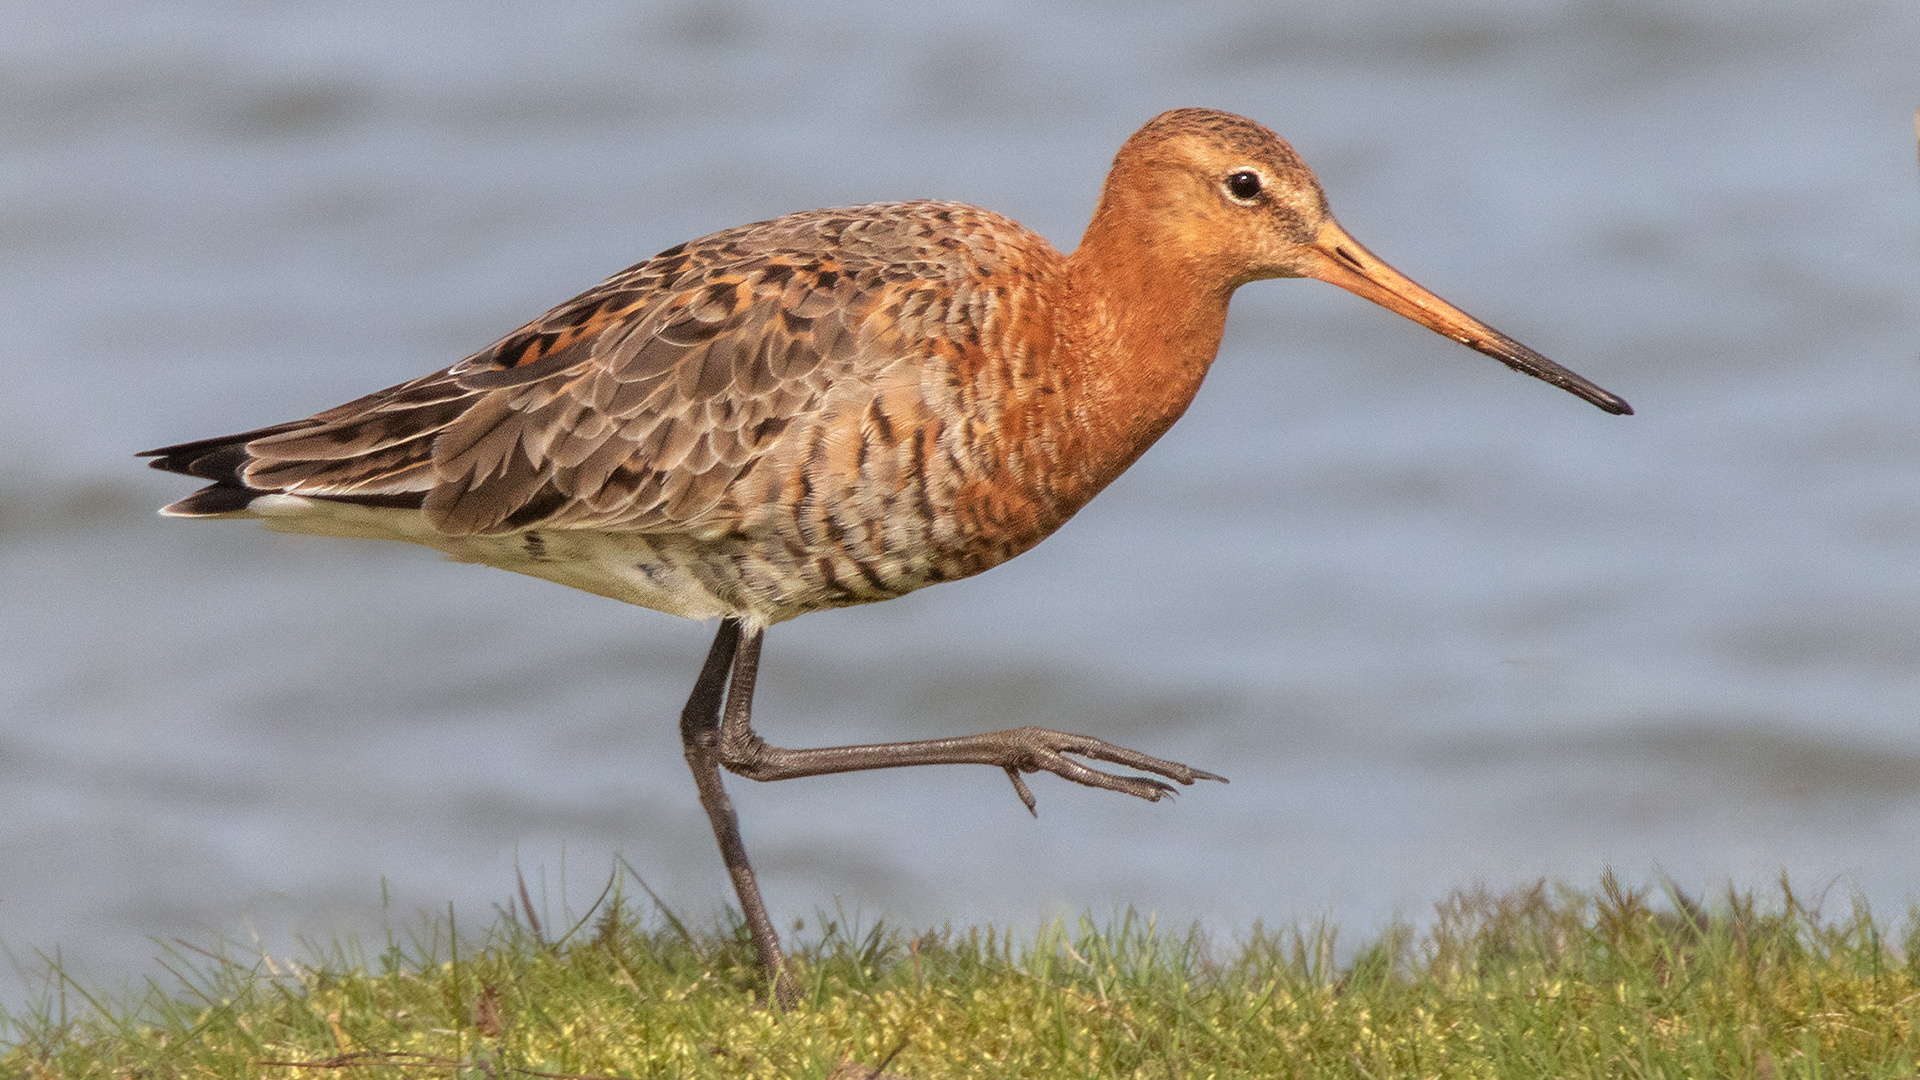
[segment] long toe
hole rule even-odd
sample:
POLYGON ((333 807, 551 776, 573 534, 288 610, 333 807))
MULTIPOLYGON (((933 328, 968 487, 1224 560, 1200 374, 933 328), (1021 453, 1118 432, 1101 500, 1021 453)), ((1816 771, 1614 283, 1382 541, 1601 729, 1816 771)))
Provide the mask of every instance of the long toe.
POLYGON ((1022 737, 1032 745, 1041 746, 1058 754, 1074 754, 1095 760, 1116 764, 1165 777, 1188 786, 1196 780, 1210 780, 1226 783, 1225 777, 1179 763, 1162 759, 1094 737, 1062 732, 1041 728, 1020 729, 1022 737))
POLYGON ((1162 781, 1146 777, 1115 775, 1091 768, 1058 753, 1048 752, 1040 757, 1037 763, 1040 767, 1066 779, 1088 786, 1125 793, 1154 802, 1174 795, 1177 789, 1162 781))
POLYGON ((1224 782, 1224 778, 1174 762, 1167 761, 1093 737, 1029 726, 1008 733, 1023 751, 1018 768, 1027 771, 1046 771, 1083 785, 1125 793, 1154 802, 1177 792, 1171 784, 1150 777, 1114 775, 1088 766, 1068 755, 1107 762, 1162 776, 1186 786, 1196 779, 1210 779, 1224 782))

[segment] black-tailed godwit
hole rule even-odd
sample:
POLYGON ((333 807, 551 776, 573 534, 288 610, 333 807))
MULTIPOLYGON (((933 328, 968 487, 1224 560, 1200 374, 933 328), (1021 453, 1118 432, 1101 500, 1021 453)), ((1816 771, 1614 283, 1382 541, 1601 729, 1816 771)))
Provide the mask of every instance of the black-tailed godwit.
POLYGON ((764 971, 780 1001, 795 998, 719 769, 761 781, 908 765, 968 763, 1002 767, 1030 811, 1035 802, 1021 774, 1040 771, 1153 801, 1210 774, 1086 736, 1033 727, 936 740, 813 749, 771 747, 752 729, 749 709, 765 629, 806 612, 882 600, 994 567, 1042 541, 1147 449, 1187 408, 1218 350, 1231 294, 1250 280, 1309 276, 1338 285, 1615 414, 1631 412, 1626 402, 1453 307, 1372 256, 1334 221, 1317 180, 1288 144, 1261 125, 1229 113, 1183 108, 1154 118, 1119 149, 1082 244, 1069 256, 1006 217, 969 205, 927 201, 810 211, 718 232, 646 259, 453 366, 299 421, 147 452, 156 467, 213 481, 161 513, 190 518, 255 518, 284 531, 403 540, 691 619, 720 619, 719 631, 680 719, 684 746, 764 971), (1075 758, 1117 765, 1147 776, 1106 773, 1075 758))

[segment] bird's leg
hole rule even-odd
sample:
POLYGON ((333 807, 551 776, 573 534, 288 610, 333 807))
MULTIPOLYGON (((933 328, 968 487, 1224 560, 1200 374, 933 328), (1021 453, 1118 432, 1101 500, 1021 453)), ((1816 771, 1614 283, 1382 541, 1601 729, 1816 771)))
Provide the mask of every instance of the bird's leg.
POLYGON ((852 771, 936 764, 983 764, 1003 767, 1030 813, 1035 811, 1035 800, 1020 774, 1045 770, 1083 785, 1121 792, 1154 801, 1174 793, 1173 785, 1148 777, 1117 775, 1090 768, 1066 755, 1075 755, 1156 774, 1184 785, 1200 779, 1225 782, 1225 778, 1090 737, 1031 726, 962 737, 812 749, 789 749, 771 746, 751 729, 751 703, 763 632, 756 631, 739 642, 720 730, 719 762, 730 771, 760 782, 852 771))
MULTIPOLYGON (((721 781, 721 696, 729 673, 738 663, 741 628, 737 619, 724 618, 680 720, 685 755, 698 787, 700 800, 707 813, 738 898, 764 978, 771 980, 774 999, 780 1007, 791 1007, 799 1001, 799 990, 786 966, 777 935, 766 910, 740 834, 737 816, 721 781)), ((751 694, 752 673, 746 679, 747 693, 751 694)), ((760 634, 753 637, 756 657, 760 634)))

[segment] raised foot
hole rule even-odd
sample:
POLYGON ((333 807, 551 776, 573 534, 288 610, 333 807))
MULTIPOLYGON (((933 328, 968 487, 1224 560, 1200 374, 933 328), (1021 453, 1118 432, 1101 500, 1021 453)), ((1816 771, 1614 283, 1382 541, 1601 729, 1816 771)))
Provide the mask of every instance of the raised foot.
POLYGON ((1179 763, 1161 759, 1090 736, 1028 726, 983 736, 1002 741, 1009 755, 1002 765, 1028 811, 1037 817, 1037 802, 1020 773, 1046 771, 1082 785, 1125 793, 1156 802, 1177 792, 1171 784, 1147 777, 1117 775, 1093 769, 1065 755, 1069 754, 1152 773, 1188 786, 1196 780, 1210 780, 1226 783, 1226 778, 1179 763))

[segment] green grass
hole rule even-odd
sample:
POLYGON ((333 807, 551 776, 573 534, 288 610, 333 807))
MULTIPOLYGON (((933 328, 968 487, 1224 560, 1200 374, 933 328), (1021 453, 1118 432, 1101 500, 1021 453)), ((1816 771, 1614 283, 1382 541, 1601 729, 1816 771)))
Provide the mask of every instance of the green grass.
POLYGON ((663 908, 629 903, 615 886, 572 931, 539 925, 525 899, 477 936, 448 917, 428 920, 371 953, 343 944, 295 963, 239 954, 232 946, 171 949, 164 977, 128 999, 108 1002, 49 966, 36 1004, 5 1022, 0 1077, 303 1077, 797 1077, 868 1076, 849 1061, 907 1077, 1540 1077, 1545 1076, 1914 1077, 1920 1053, 1920 913, 1911 913, 1894 941, 1858 901, 1839 917, 1824 917, 1786 884, 1764 899, 1734 892, 1705 907, 1670 886, 1653 894, 1623 889, 1609 874, 1592 893, 1547 885, 1500 895, 1466 890, 1441 903, 1423 932, 1399 924, 1355 951, 1336 950, 1333 928, 1314 925, 1222 945, 1196 929, 1171 934, 1130 912, 1107 923, 1054 924, 1021 941, 989 929, 908 934, 827 921, 798 957, 807 1001, 786 1014, 768 1010, 737 928, 696 934, 663 908))

